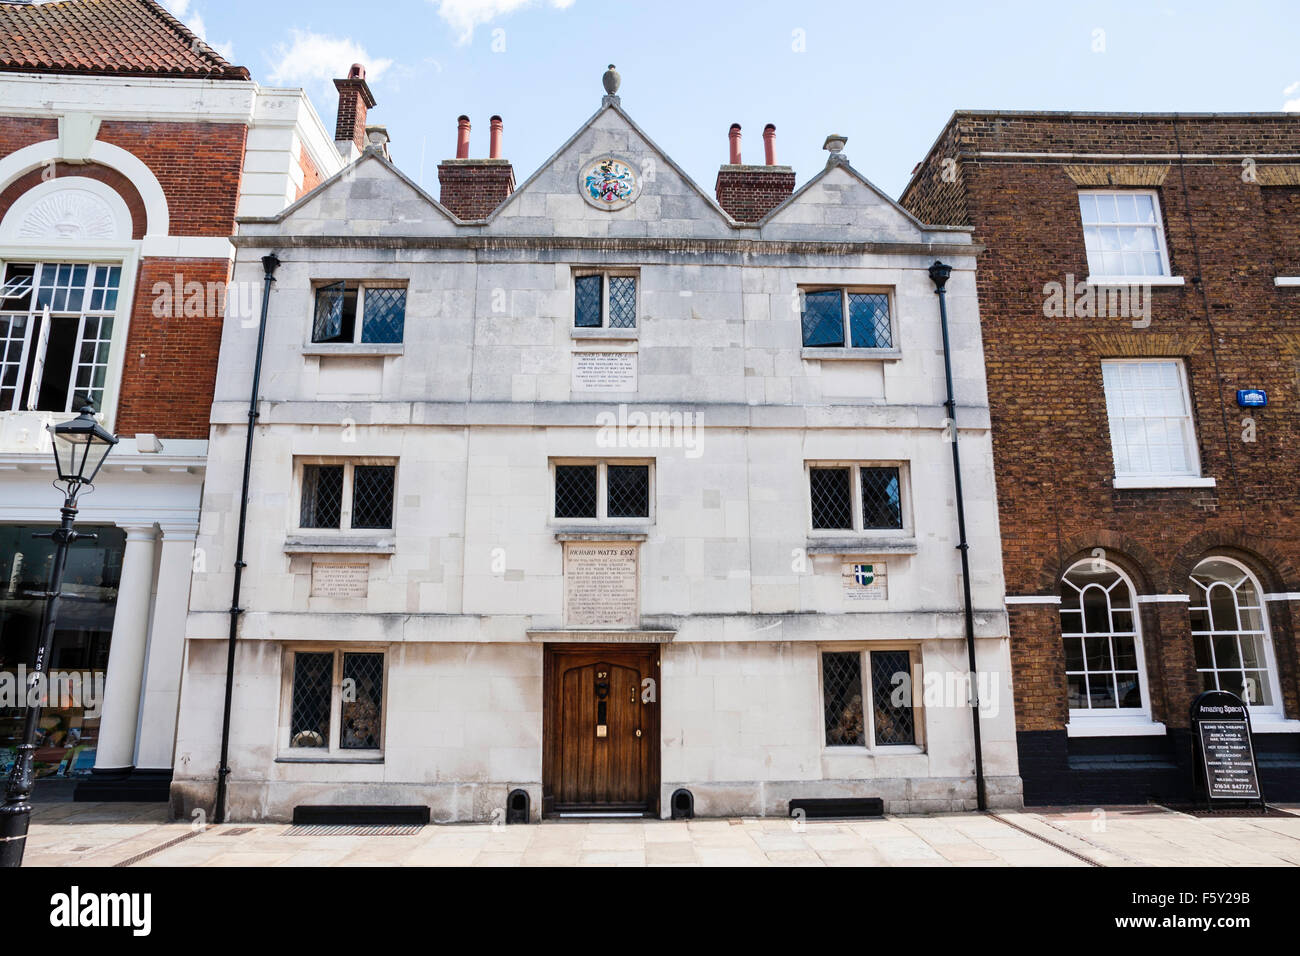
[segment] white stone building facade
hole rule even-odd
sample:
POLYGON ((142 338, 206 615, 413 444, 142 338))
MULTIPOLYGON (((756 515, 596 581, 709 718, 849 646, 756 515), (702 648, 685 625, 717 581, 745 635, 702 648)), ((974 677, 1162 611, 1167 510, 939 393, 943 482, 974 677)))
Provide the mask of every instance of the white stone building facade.
MULTIPOLYGON (((516 789, 528 794, 530 814, 609 811, 668 816, 684 788, 698 815, 787 814, 791 799, 880 797, 891 813, 973 807, 975 786, 960 564, 938 300, 926 270, 937 258, 954 267, 948 297, 980 676, 984 770, 993 806, 1020 802, 987 405, 970 231, 921 225, 836 155, 823 171, 756 225, 730 218, 607 97, 599 112, 485 220, 460 221, 373 150, 280 215, 241 220, 234 279, 259 283, 266 253, 281 258, 271 296, 255 433, 230 738, 229 819, 283 821, 304 805, 427 806, 434 821, 496 820, 516 789), (402 331, 379 327, 404 298, 402 331)), ((221 351, 198 547, 206 566, 193 580, 172 798, 178 816, 212 805, 219 748, 245 434, 257 325, 228 315, 221 351)))

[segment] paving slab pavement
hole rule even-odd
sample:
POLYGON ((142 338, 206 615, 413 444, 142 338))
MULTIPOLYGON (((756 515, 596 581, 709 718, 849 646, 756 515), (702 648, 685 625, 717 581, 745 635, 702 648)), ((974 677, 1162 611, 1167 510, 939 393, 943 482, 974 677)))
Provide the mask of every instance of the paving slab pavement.
POLYGON ((482 824, 431 825, 402 835, 363 835, 320 832, 304 834, 283 823, 240 823, 202 827, 168 820, 165 804, 49 803, 36 805, 24 865, 55 867, 118 866, 754 866, 1056 866, 1067 867, 1202 866, 1300 866, 1300 807, 1289 807, 1287 816, 1196 816, 1160 807, 1034 808, 1021 811, 894 816, 868 820, 715 819, 686 821, 638 820, 550 820, 529 827, 482 824))

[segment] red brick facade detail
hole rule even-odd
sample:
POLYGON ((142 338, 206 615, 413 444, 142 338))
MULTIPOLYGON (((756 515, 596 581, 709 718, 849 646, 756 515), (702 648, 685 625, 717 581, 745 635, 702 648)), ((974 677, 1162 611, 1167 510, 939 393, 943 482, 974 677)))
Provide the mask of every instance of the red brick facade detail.
POLYGON ((2 116, 0 120, 0 156, 5 156, 21 148, 37 143, 57 138, 58 134, 58 120, 53 118, 41 118, 2 116))
POLYGON ((792 195, 795 183, 795 174, 790 167, 768 166, 725 165, 719 169, 715 190, 718 204, 738 222, 757 222, 792 195))
POLYGON ((462 220, 473 220, 485 218, 514 191, 515 183, 512 165, 506 160, 480 159, 448 160, 438 166, 441 204, 462 220))
MULTIPOLYGON (((924 221, 975 226, 975 240, 985 246, 977 272, 992 424, 1005 575, 1008 595, 1056 595, 1068 566, 1102 547, 1106 558, 1130 573, 1139 594, 1190 594, 1190 571, 1209 554, 1235 558, 1255 572, 1264 592, 1300 592, 1300 415, 1300 289, 1275 287, 1275 276, 1300 274, 1300 188, 1285 183, 1294 171, 1252 177, 1248 157, 1300 154, 1300 115, 1166 117, 957 113, 903 193, 902 204, 924 221), (1136 326, 1132 317, 1045 317, 1046 284, 1089 275, 1074 166, 1167 166, 1157 193, 1173 275, 1185 278, 1185 286, 1152 289, 1150 327, 1136 326), (1215 487, 1116 490, 1101 361, 1142 356, 1180 358, 1187 373, 1202 475, 1214 477, 1215 487), (1243 410, 1236 403, 1236 389, 1267 389, 1269 407, 1243 410)), ((1061 730, 1068 716, 1059 614, 1051 605, 1011 606, 1011 634, 1018 730, 1061 730)), ((1173 728, 1187 727, 1189 702, 1199 690, 1187 603, 1144 604, 1142 622, 1152 716, 1173 728)), ((1300 718, 1300 637, 1289 601, 1273 600, 1266 603, 1286 717, 1300 718)), ((1258 159, 1256 168, 1290 161, 1258 159)))
MULTIPOLYGON (((147 232, 147 214, 143 200, 134 184, 124 175, 112 168, 93 163, 77 164, 59 162, 53 165, 53 178, 73 176, 97 180, 106 184, 116 191, 126 203, 132 219, 132 239, 142 239, 147 232)), ((19 197, 49 177, 49 167, 43 166, 27 173, 10 183, 0 194, 0 221, 19 197)))
POLYGON ((220 344, 226 288, 231 264, 225 258, 212 260, 151 258, 141 262, 133 303, 116 427, 119 434, 154 433, 163 438, 206 439, 220 344))
POLYGON ((301 146, 298 162, 303 175, 303 181, 296 194, 295 200, 316 188, 322 182, 322 177, 318 168, 308 154, 305 146, 301 146))

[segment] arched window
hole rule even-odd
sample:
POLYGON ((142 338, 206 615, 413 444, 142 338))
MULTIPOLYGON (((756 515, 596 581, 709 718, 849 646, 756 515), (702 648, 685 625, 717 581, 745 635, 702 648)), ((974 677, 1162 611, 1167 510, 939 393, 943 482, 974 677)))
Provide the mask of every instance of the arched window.
POLYGON ((1116 567, 1101 560, 1089 559, 1073 565, 1062 578, 1060 618, 1065 651, 1068 700, 1072 715, 1136 715, 1148 712, 1140 634, 1131 583, 1116 567))
POLYGON ((1280 711, 1277 675, 1260 587, 1251 572, 1236 560, 1216 556, 1203 560, 1191 574, 1190 617, 1196 664, 1202 690, 1224 690, 1238 695, 1255 710, 1280 711))

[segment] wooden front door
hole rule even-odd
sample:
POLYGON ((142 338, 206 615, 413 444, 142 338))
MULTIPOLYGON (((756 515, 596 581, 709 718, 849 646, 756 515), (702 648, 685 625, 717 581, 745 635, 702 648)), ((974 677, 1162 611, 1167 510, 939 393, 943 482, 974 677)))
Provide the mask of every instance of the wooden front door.
POLYGON ((659 649, 657 645, 547 645, 544 680, 544 813, 595 811, 657 812, 659 776, 659 649))

